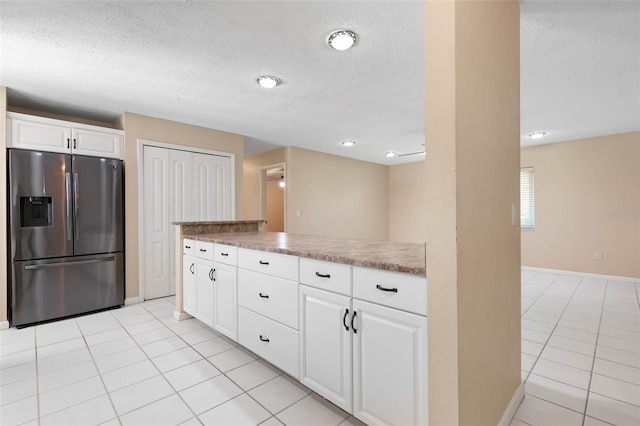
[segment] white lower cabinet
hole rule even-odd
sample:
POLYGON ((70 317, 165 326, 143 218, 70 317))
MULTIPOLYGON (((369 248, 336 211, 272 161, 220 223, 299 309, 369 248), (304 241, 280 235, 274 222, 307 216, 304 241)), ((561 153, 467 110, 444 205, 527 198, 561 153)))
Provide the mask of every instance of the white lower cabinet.
POLYGON ((355 316, 353 334, 353 384, 354 388, 353 415, 369 425, 422 425, 428 423, 427 386, 427 318, 422 316, 354 299, 353 306, 355 316))
POLYGON ((214 267, 213 262, 209 260, 205 260, 200 258, 196 258, 195 266, 196 272, 196 311, 193 315, 198 319, 209 326, 213 327, 213 307, 214 267))
POLYGON ((300 330, 300 381, 304 384, 344 410, 351 412, 352 379, 351 362, 351 334, 350 330, 351 310, 351 298, 346 296, 302 285, 299 290, 300 330))
POLYGON ((213 290, 213 328, 232 339, 237 341, 237 267, 230 265, 219 263, 215 263, 214 281, 213 290))
POLYGON ((258 355, 292 376, 298 379, 298 331, 286 326, 271 319, 240 306, 239 309, 239 343, 258 355))
POLYGON ((184 311, 193 316, 196 316, 196 301, 197 297, 196 292, 196 280, 195 257, 190 255, 183 255, 183 303, 184 311))
POLYGON ((325 398, 369 425, 424 425, 428 423, 426 282, 424 277, 332 263, 252 250, 185 240, 183 270, 184 310, 229 337, 290 375, 325 398))

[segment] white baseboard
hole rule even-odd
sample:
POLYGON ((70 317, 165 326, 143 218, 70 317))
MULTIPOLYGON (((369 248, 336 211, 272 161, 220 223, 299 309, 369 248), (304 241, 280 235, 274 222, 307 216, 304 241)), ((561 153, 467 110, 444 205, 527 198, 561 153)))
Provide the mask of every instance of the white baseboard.
POLYGON ((125 301, 125 306, 136 304, 137 304, 140 302, 140 298, 138 297, 132 297, 130 298, 126 298, 125 301))
POLYGON ((524 384, 520 382, 520 384, 514 393, 511 400, 508 405, 502 417, 498 423, 498 426, 508 426, 511 422, 519 406, 525 395, 524 384))
POLYGON ((0 330, 8 329, 9 327, 9 322, 7 321, 1 321, 0 324, 0 330))
POLYGON ((616 281, 621 281, 633 283, 640 283, 640 278, 607 275, 581 272, 542 268, 522 266, 521 270, 526 271, 557 274, 565 275, 578 276, 585 276, 590 278, 601 279, 616 281))
POLYGON ((178 320, 179 321, 185 320, 191 318, 192 318, 192 316, 185 312, 182 312, 174 311, 174 319, 178 320))

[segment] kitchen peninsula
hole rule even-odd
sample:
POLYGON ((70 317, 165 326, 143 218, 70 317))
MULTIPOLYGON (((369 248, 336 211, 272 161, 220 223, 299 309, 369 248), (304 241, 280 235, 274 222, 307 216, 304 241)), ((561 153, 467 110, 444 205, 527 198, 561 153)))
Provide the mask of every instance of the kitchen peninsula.
POLYGON ((371 425, 426 424, 428 419, 427 400, 427 304, 425 246, 420 244, 359 240, 260 231, 261 221, 235 222, 179 222, 176 231, 177 253, 176 270, 183 272, 176 277, 176 317, 182 319, 193 316, 282 370, 336 405, 371 425))

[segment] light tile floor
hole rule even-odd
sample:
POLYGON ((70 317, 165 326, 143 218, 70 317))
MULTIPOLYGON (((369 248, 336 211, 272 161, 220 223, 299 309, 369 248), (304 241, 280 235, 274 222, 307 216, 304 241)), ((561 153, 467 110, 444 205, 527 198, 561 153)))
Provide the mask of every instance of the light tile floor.
POLYGON ((522 271, 522 379, 525 384, 525 396, 511 424, 516 425, 640 425, 640 325, 639 284, 579 276, 522 271))
MULTIPOLYGON (((219 334, 194 319, 179 322, 173 319, 174 298, 149 301, 119 309, 19 330, 12 329, 0 331, 0 422, 3 426, 23 424, 30 425, 258 425, 362 425, 358 421, 219 334)), ((526 395, 511 425, 605 425, 640 425, 640 313, 637 284, 573 276, 522 271, 522 373, 526 395)))
POLYGON ((357 420, 320 397, 230 340, 194 319, 179 321, 173 319, 175 299, 171 297, 146 302, 118 309, 18 330, 14 328, 0 332, 0 420, 1 426, 20 425, 201 425, 289 425, 304 424, 327 425, 362 425, 357 420))

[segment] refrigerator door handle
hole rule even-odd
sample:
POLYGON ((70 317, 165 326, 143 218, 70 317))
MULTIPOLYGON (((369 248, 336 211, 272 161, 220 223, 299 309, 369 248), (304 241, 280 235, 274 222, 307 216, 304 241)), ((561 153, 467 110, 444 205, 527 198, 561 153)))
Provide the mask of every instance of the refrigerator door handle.
POLYGON ((73 237, 72 233, 71 208, 71 173, 65 173, 66 197, 66 228, 67 240, 71 241, 73 237))
POLYGON ((28 265, 23 268, 26 270, 35 270, 55 268, 60 267, 80 265, 95 263, 108 262, 115 260, 115 256, 106 258, 86 260, 70 262, 61 262, 44 264, 36 265, 28 265))
POLYGON ((73 219, 74 225, 74 230, 75 240, 79 240, 78 214, 79 205, 78 182, 78 173, 74 173, 73 179, 74 183, 74 221, 73 219))

